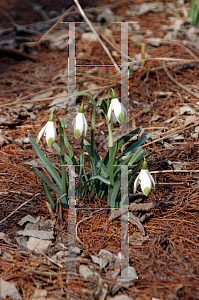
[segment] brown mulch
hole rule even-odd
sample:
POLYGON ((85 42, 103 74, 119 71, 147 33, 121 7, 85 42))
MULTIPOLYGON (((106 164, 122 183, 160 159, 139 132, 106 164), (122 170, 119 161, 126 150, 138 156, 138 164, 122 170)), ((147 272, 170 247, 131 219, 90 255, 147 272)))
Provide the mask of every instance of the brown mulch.
MULTIPOLYGON (((129 75, 129 131, 139 126, 145 129, 144 133, 153 132, 155 138, 149 140, 144 149, 156 148, 154 155, 148 159, 148 164, 156 183, 156 188, 150 192, 148 197, 143 198, 144 203, 158 201, 160 207, 153 209, 154 215, 143 223, 146 233, 144 241, 138 238, 140 233, 136 226, 129 225, 129 236, 138 236, 129 246, 129 264, 135 268, 138 278, 129 289, 121 288, 118 295, 128 295, 130 299, 143 300, 151 299, 192 300, 199 299, 199 159, 199 137, 193 137, 194 129, 199 123, 190 123, 190 127, 183 126, 184 116, 176 117, 176 111, 182 106, 187 104, 194 108, 199 99, 190 95, 169 79, 160 61, 150 60, 143 67, 129 75), (173 128, 181 130, 182 140, 163 139, 165 132, 170 132, 174 135, 173 128), (154 96, 153 91, 174 92, 167 96, 154 96), (174 170, 173 162, 185 163, 182 170, 174 170)), ((66 210, 51 212, 48 207, 41 182, 25 163, 36 157, 31 144, 15 140, 21 138, 26 139, 28 129, 35 140, 39 131, 48 120, 48 106, 53 99, 34 101, 33 116, 29 114, 19 120, 18 124, 0 126, 0 134, 8 140, 0 147, 0 232, 6 233, 7 242, 0 239, 0 277, 4 280, 15 283, 19 292, 23 299, 31 299, 36 287, 46 290, 49 299, 88 299, 86 291, 91 283, 79 277, 69 281, 65 270, 55 266, 53 270, 39 268, 45 261, 42 255, 27 253, 18 248, 15 238, 15 227, 20 219, 29 214, 36 217, 56 220, 55 230, 58 237, 63 233, 67 234, 68 214, 66 210), (17 208, 28 200, 27 204, 23 206, 9 217, 17 208)), ((67 51, 52 51, 44 49, 35 54, 41 61, 17 60, 11 56, 1 56, 0 95, 0 109, 4 111, 11 107, 15 109, 22 103, 31 103, 30 96, 55 87, 56 94, 66 89, 66 82, 52 80, 53 76, 66 69, 68 57, 67 51)), ((80 199, 77 214, 77 222, 89 216, 90 212, 88 208, 107 207, 79 225, 77 234, 80 242, 76 244, 87 253, 97 255, 101 249, 105 249, 117 255, 120 250, 121 239, 120 235, 121 225, 120 219, 108 222, 110 214, 106 200, 100 200, 95 196, 92 200, 80 199)), ((112 85, 119 95, 120 77, 113 68, 104 67, 90 74, 83 68, 77 68, 76 81, 77 88, 85 89, 83 83, 94 83, 99 86, 112 85)), ((86 52, 84 58, 77 58, 77 64, 110 64, 110 60, 98 42, 83 42, 78 38, 76 52, 86 52)), ((153 57, 163 57, 193 59, 188 51, 177 44, 168 43, 152 49, 147 49, 147 53, 153 57)), ((183 85, 198 85, 199 71, 198 64, 194 63, 194 68, 177 69, 174 67, 168 68, 171 75, 183 85)), ((153 23, 154 37, 162 37, 161 25, 163 15, 152 13, 139 18, 143 30, 153 23)), ((95 131, 96 137, 100 137, 102 130, 106 135, 107 129, 104 117, 96 115, 96 124, 103 123, 95 131)), ((46 148, 45 139, 41 139, 40 146, 56 165, 57 157, 53 149, 46 148)), ((76 157, 79 157, 80 147, 80 140, 76 140, 73 136, 68 136, 76 157)), ((113 10, 117 15, 124 13, 131 1, 124 1, 122 8, 116 6, 113 10)), ((36 16, 27 14, 21 25, 39 21, 36 16)), ((129 52, 130 57, 141 51, 130 43, 129 52)), ((120 46, 120 29, 114 29, 114 39, 120 46)), ((97 98, 106 97, 109 87, 100 92, 97 98)), ((90 127, 91 111, 89 107, 85 113, 90 127)), ((67 110, 58 111, 60 117, 67 117, 67 110)), ((106 153, 103 147, 99 150, 99 156, 104 157, 106 153)), ((114 1, 103 1, 102 5, 112 5, 114 1)), ((9 29, 10 23, 2 19, 2 24, 8 24, 4 27, 9 29)), ((194 55, 199 57, 198 49, 191 49, 194 55)), ((4 10, 8 2, 2 1, 4 10)), ((119 126, 114 124, 114 129, 119 131, 119 126)), ((91 141, 89 130, 87 140, 91 141)), ((88 171, 90 165, 87 161, 86 166, 88 171)), ((55 9, 52 3, 49 10, 55 9)), ((99 147, 101 143, 96 143, 95 148, 99 147)), ((18 18, 13 12, 12 18, 18 18)), ((115 58, 118 64, 121 59, 115 58)), ((106 278, 103 272, 101 278, 106 278)))

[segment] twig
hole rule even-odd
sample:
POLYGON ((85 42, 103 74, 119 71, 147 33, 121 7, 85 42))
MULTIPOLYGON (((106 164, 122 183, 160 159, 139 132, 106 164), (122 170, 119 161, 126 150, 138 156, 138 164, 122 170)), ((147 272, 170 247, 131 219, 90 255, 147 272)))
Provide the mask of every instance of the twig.
POLYGON ((39 45, 44 38, 60 23, 64 18, 74 7, 74 5, 72 5, 57 21, 44 35, 40 38, 38 42, 36 42, 36 45, 39 45))
MULTIPOLYGON (((179 62, 186 63, 194 63, 199 62, 199 58, 198 60, 184 59, 178 59, 163 57, 164 58, 155 57, 153 58, 146 58, 145 61, 150 61, 154 60, 167 61, 179 62)), ((129 65, 130 65, 140 62, 140 63, 142 62, 141 58, 140 60, 135 60, 129 63, 129 65)), ((163 68, 163 67, 164 66, 160 67, 163 68)), ((151 70, 153 70, 152 68, 151 70)))
POLYGON ((0 221, 0 225, 2 223, 10 217, 15 213, 22 207, 24 206, 31 201, 36 197, 40 195, 41 195, 41 193, 37 193, 37 194, 33 196, 33 197, 22 204, 10 214, 5 218, 4 219, 0 221))
POLYGON ((199 93, 195 93, 191 91, 191 90, 180 83, 170 74, 166 66, 165 62, 163 62, 164 68, 165 71, 167 75, 175 84, 179 86, 187 92, 198 99, 199 99, 199 93))
MULTIPOLYGON (((169 131, 165 132, 159 135, 164 135, 172 132, 178 130, 178 128, 182 128, 183 126, 183 129, 182 129, 178 131, 174 133, 177 134, 178 134, 184 130, 185 130, 189 129, 198 125, 199 124, 194 124, 185 128, 184 127, 185 127, 191 123, 195 122, 195 121, 199 120, 199 117, 195 119, 188 123, 176 128, 169 131)), ((149 145, 160 141, 173 136, 173 132, 171 135, 170 133, 167 137, 167 135, 156 140, 153 140, 153 141, 146 144, 144 145, 147 146, 149 145)))
POLYGON ((34 248, 39 252, 47 259, 54 264, 61 268, 63 268, 63 267, 60 263, 55 261, 51 258, 46 255, 41 249, 37 249, 37 247, 34 248))
POLYGON ((115 50, 118 52, 124 57, 128 60, 133 61, 135 64, 135 60, 124 53, 122 52, 116 44, 109 40, 107 36, 102 32, 100 32, 100 36, 115 50))
POLYGON ((74 1, 82 16, 85 20, 94 34, 95 34, 98 40, 103 48, 114 65, 116 69, 119 73, 120 75, 120 70, 118 66, 113 58, 110 53, 108 49, 103 42, 99 36, 97 32, 92 24, 85 14, 78 1, 79 0, 74 0, 74 1))
MULTIPOLYGON (((117 7, 121 5, 120 3, 115 3, 113 4, 99 7, 87 8, 83 11, 90 13, 94 13, 92 12, 98 13, 108 7, 113 8, 117 7)), ((29 24, 22 25, 27 28, 35 25, 46 24, 50 24, 50 25, 54 23, 58 20, 59 20, 61 16, 59 15, 58 17, 45 21, 38 22, 29 24)), ((0 30, 0 36, 4 34, 13 32, 14 30, 13 26, 12 28, 8 28, 6 29, 0 30)), ((74 11, 68 13, 68 16, 73 16, 77 13, 74 11)), ((2 9, 1 10, 2 12, 2 9)))
POLYGON ((7 54, 7 53, 16 55, 22 57, 29 59, 33 61, 40 61, 40 58, 38 58, 29 54, 28 54, 16 49, 7 47, 0 47, 0 52, 2 52, 6 54, 7 54))
POLYGON ((186 172, 190 173, 188 172, 192 173, 191 172, 195 173, 199 173, 199 170, 163 170, 161 171, 150 171, 151 174, 155 174, 156 172, 156 174, 163 173, 172 173, 176 172, 176 173, 180 172, 184 173, 182 172, 186 172))
POLYGON ((184 45, 176 41, 163 40, 159 43, 169 43, 178 45, 184 48, 194 59, 198 60, 198 57, 184 45))
MULTIPOLYGON (((60 85, 58 86, 49 88, 42 91, 37 92, 27 95, 23 97, 18 100, 17 100, 12 103, 4 104, 0 105, 0 107, 10 106, 15 104, 22 103, 26 100, 26 99, 38 94, 41 94, 48 91, 57 89, 61 88, 65 88, 65 85, 60 85)), ((64 96, 56 97, 58 96, 53 96, 55 97, 44 98, 36 100, 30 100, 26 101, 26 103, 33 102, 45 101, 52 100, 56 98, 60 98, 64 96)), ((90 89, 84 90, 81 92, 87 92, 95 90, 105 89, 106 88, 113 87, 113 85, 107 85, 105 86, 92 88, 90 89)), ((69 94, 65 96, 68 97, 72 95, 73 94, 69 94)))

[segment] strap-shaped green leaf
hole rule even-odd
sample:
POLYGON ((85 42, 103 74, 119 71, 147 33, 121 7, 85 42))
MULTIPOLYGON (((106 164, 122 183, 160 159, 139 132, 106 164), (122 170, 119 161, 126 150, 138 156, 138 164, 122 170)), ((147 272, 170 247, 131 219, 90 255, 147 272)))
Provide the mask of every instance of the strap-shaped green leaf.
POLYGON ((42 181, 43 187, 46 197, 48 201, 51 206, 52 210, 54 210, 56 205, 52 196, 48 188, 48 187, 44 181, 42 181))
MULTIPOLYGON (((96 151, 94 151, 95 167, 99 170, 101 168, 100 174, 103 176, 108 178, 109 177, 109 173, 107 169, 103 163, 102 159, 101 159, 96 151)), ((91 158, 91 146, 84 138, 84 144, 88 153, 89 153, 89 154, 91 158)))
MULTIPOLYGON (((68 155, 64 154, 64 159, 67 164, 72 165, 73 165, 73 163, 71 159, 68 155)), ((57 153, 59 153, 60 156, 60 148, 57 144, 57 143, 54 142, 52 145, 54 149, 55 149, 57 153)))
POLYGON ((130 160, 129 159, 128 165, 131 165, 136 162, 142 158, 145 152, 142 147, 139 147, 134 154, 134 156, 133 154, 130 160))
POLYGON ((52 189, 59 197, 63 194, 62 190, 54 183, 48 179, 45 175, 36 168, 34 167, 31 168, 35 174, 36 175, 52 189))
POLYGON ((78 165, 76 160, 72 149, 69 142, 67 137, 64 131, 64 143, 68 152, 69 156, 71 159, 73 163, 73 165, 78 165))
POLYGON ((102 199, 104 196, 108 191, 107 185, 103 182, 99 181, 96 183, 96 191, 99 198, 102 199))
POLYGON ((106 117, 107 115, 107 111, 108 113, 107 108, 107 104, 105 100, 104 99, 100 99, 97 103, 97 106, 100 106, 102 109, 105 115, 106 117))
POLYGON ((111 199, 110 204, 109 202, 111 208, 116 208, 116 200, 120 189, 121 183, 121 175, 120 178, 119 178, 114 182, 114 186, 113 191, 111 197, 111 199))
POLYGON ((57 200, 60 201, 64 208, 67 209, 68 209, 68 201, 65 194, 64 194, 57 200))
POLYGON ((130 187, 130 185, 135 176, 136 174, 137 176, 137 173, 141 167, 143 162, 143 159, 142 159, 135 168, 132 173, 131 172, 128 180, 128 187, 130 187))
MULTIPOLYGON (((151 156, 155 151, 156 150, 156 146, 150 153, 146 155, 147 154, 144 154, 145 158, 147 158, 151 156)), ((147 152, 146 151, 146 153, 147 153, 147 152)))
MULTIPOLYGON (((137 128, 129 133, 121 137, 115 142, 113 144, 113 162, 114 162, 118 152, 121 147, 122 146, 127 142, 140 131, 140 127, 137 128)), ((109 151, 108 151, 104 160, 104 164, 108 169, 109 159, 109 151)))
POLYGON ((93 176, 88 180, 90 181, 91 180, 98 179, 103 182, 107 184, 108 185, 110 185, 110 181, 109 181, 105 178, 100 175, 95 175, 97 176, 93 176))
POLYGON ((29 131, 28 132, 29 138, 36 153, 42 164, 47 171, 55 181, 62 190, 62 181, 60 177, 56 171, 52 164, 46 157, 40 148, 36 143, 34 139, 32 137, 29 131))
POLYGON ((116 159, 115 164, 119 161, 120 161, 121 157, 129 155, 132 153, 139 147, 148 139, 153 135, 153 133, 150 133, 146 134, 146 135, 142 137, 127 149, 116 159))
MULTIPOLYGON (((95 163, 94 162, 93 157, 91 157, 87 155, 86 154, 87 159, 88 157, 91 163, 92 176, 96 176, 97 175, 97 171, 95 167, 95 163)), ((96 187, 99 183, 98 184, 98 180, 95 184, 93 180, 92 179, 92 186, 90 194, 90 198, 92 198, 93 195, 96 187)))

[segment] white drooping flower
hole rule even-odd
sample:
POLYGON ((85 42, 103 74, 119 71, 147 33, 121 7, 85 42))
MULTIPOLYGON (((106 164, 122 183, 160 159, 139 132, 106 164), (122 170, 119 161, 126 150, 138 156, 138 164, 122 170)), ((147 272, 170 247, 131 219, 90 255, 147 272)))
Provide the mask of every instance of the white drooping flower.
POLYGON ((142 166, 142 168, 134 183, 134 192, 135 194, 138 184, 139 183, 140 183, 142 191, 146 197, 149 193, 151 189, 151 188, 155 189, 155 182, 148 169, 146 160, 144 160, 142 166))
POLYGON ((86 119, 84 113, 84 111, 83 102, 80 107, 79 112, 75 118, 72 123, 72 127, 75 138, 78 139, 83 133, 84 132, 85 137, 87 134, 88 127, 86 119))
POLYGON ((109 107, 107 117, 108 115, 108 122, 109 122, 111 118, 111 115, 112 111, 117 119, 117 120, 120 124, 125 121, 127 121, 127 112, 125 108, 119 101, 114 90, 111 93, 112 99, 111 103, 109 107))
POLYGON ((45 126, 42 128, 37 137, 36 142, 37 144, 41 138, 41 137, 44 133, 45 138, 46 136, 46 141, 49 147, 51 147, 56 138, 57 135, 55 126, 54 121, 54 116, 53 112, 49 115, 49 119, 45 126))

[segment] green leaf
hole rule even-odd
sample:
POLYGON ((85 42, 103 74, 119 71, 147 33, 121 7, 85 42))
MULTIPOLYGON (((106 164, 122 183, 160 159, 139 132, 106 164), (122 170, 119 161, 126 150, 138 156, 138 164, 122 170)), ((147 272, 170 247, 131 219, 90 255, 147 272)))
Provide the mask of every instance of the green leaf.
POLYGON ((189 17, 193 18, 195 9, 195 0, 191 0, 191 5, 188 16, 189 17))
POLYGON ((138 172, 142 165, 143 161, 143 159, 142 159, 135 168, 132 173, 131 172, 129 177, 130 177, 128 180, 128 187, 130 187, 130 185, 135 176, 135 174, 136 176, 138 172))
POLYGON ((46 157, 40 148, 36 143, 34 139, 32 137, 29 131, 28 130, 28 135, 34 149, 36 153, 42 164, 47 171, 55 181, 62 190, 62 181, 60 177, 56 171, 52 164, 46 157))
POLYGON ((88 155, 84 155, 90 160, 91 164, 91 168, 92 174, 93 176, 97 175, 97 171, 96 170, 94 161, 92 157, 88 155))
POLYGON ((110 181, 109 181, 105 178, 99 175, 95 175, 97 176, 93 176, 88 180, 90 181, 91 180, 98 179, 103 182, 107 184, 108 185, 110 185, 110 181))
MULTIPOLYGON (((91 157, 87 155, 85 156, 90 160, 91 164, 91 166, 92 176, 96 176, 97 174, 97 173, 94 162, 93 157, 91 157)), ((95 184, 93 179, 92 182, 92 186, 90 194, 90 198, 92 198, 93 195, 95 190, 95 184)), ((91 179, 90 177, 89 181, 91 179)))
MULTIPOLYGON (((69 165, 73 165, 73 163, 71 159, 68 155, 64 154, 64 161, 69 165)), ((57 143, 54 142, 52 146, 53 146, 53 147, 60 156, 60 148, 57 143)))
POLYGON ((67 118, 60 118, 60 123, 63 129, 64 128, 67 126, 67 118))
POLYGON ((128 148, 115 160, 115 165, 117 161, 118 163, 123 156, 127 156, 129 155, 139 147, 148 139, 153 135, 153 133, 150 133, 146 134, 146 135, 142 137, 132 145, 128 148))
POLYGON ((107 186, 104 182, 98 181, 96 184, 96 192, 99 198, 102 199, 104 196, 108 191, 107 186))
MULTIPOLYGON (((114 157, 113 161, 114 163, 112 164, 115 164, 115 159, 120 148, 134 136, 140 131, 140 127, 138 127, 138 128, 132 131, 128 134, 125 135, 121 137, 115 142, 113 144, 113 159, 114 157)), ((108 151, 104 160, 104 164, 107 168, 108 167, 109 161, 109 151, 108 151)))
MULTIPOLYGON (((95 167, 99 170, 101 169, 100 174, 103 174, 101 175, 108 178, 109 177, 109 173, 107 169, 103 163, 102 159, 101 159, 96 151, 94 151, 94 158, 95 162, 94 160, 95 167)), ((84 138, 84 144, 88 153, 89 153, 89 154, 91 158, 91 146, 84 138)))
POLYGON ((45 175, 36 168, 34 167, 31 168, 35 174, 36 175, 46 184, 60 197, 63 193, 61 189, 54 183, 48 179, 45 175))
POLYGON ((54 210, 56 205, 52 196, 48 188, 48 187, 44 181, 42 181, 43 187, 46 197, 48 201, 51 206, 52 210, 54 210))
POLYGON ((129 160, 128 165, 131 165, 142 158, 145 152, 142 147, 139 147, 134 154, 133 156, 132 154, 132 158, 129 160))
POLYGON ((87 175, 84 168, 84 159, 83 142, 83 138, 82 136, 81 143, 81 150, 79 162, 80 166, 79 178, 79 182, 77 188, 77 197, 79 197, 83 195, 81 192, 82 190, 83 184, 84 186, 84 180, 85 180, 86 181, 88 180, 87 175), (82 177, 82 172, 85 175, 83 176, 82 177), (83 177, 85 179, 83 180, 83 177))
POLYGON ((62 194, 62 196, 57 200, 60 201, 64 208, 67 209, 68 209, 68 202, 66 196, 66 194, 62 194))
POLYGON ((107 113, 108 113, 107 109, 107 105, 106 101, 102 98, 97 102, 97 106, 100 106, 104 113, 107 118, 107 113))
MULTIPOLYGON (((149 154, 145 155, 144 154, 145 158, 151 157, 150 156, 155 152, 156 148, 156 146, 149 154)), ((146 152, 147 154, 147 151, 146 152)))
POLYGON ((109 202, 111 208, 116 208, 116 201, 121 185, 121 175, 120 178, 119 178, 115 181, 113 191, 111 197, 111 199, 110 204, 109 202))
MULTIPOLYGON (((68 152, 70 158, 71 158, 73 166, 74 165, 78 165, 78 164, 74 156, 74 154, 69 142, 67 137, 64 131, 64 143, 68 152)), ((79 171, 78 172, 79 174, 79 171)))

